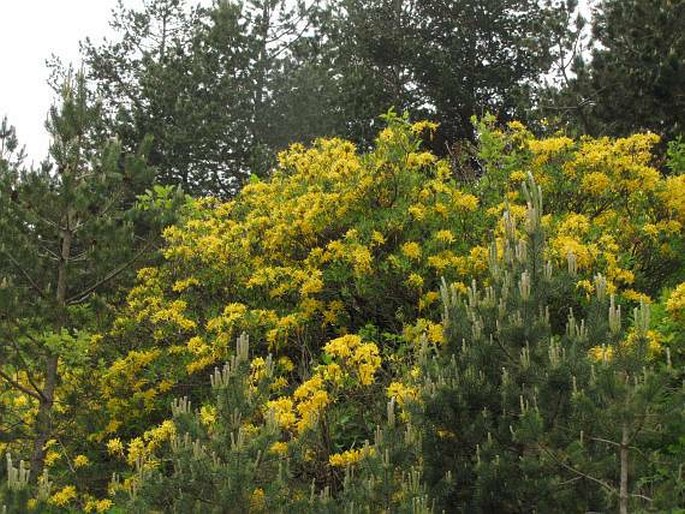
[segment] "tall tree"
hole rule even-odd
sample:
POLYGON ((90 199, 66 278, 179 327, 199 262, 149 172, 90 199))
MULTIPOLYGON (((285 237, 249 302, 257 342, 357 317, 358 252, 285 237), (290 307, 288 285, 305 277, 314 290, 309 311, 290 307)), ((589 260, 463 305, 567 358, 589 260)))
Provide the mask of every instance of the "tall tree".
POLYGON ((559 2, 530 0, 492 0, 484 1, 462 0, 441 1, 425 0, 375 0, 371 2, 344 0, 336 10, 329 34, 331 54, 336 56, 333 69, 340 77, 340 107, 358 127, 351 137, 363 141, 378 114, 392 107, 398 110, 409 109, 414 114, 440 122, 441 127, 433 144, 437 151, 444 154, 447 144, 463 138, 474 138, 470 117, 490 111, 505 120, 523 116, 531 101, 530 85, 549 70, 556 56, 559 21, 574 5, 559 2))
POLYGON ((505 120, 526 117, 520 106, 530 104, 527 87, 550 69, 555 57, 557 20, 570 6, 558 2, 531 0, 496 0, 476 1, 464 0, 440 1, 425 0, 418 2, 417 17, 416 73, 420 91, 427 97, 443 127, 443 132, 448 142, 473 135, 470 120, 474 114, 480 116, 489 111, 505 120))
POLYGON ((235 171, 231 165, 242 160, 244 128, 248 119, 242 107, 245 85, 234 71, 244 66, 242 44, 238 38, 236 9, 226 4, 210 16, 206 10, 198 8, 190 9, 184 0, 155 0, 144 4, 142 10, 125 8, 121 2, 113 14, 111 25, 117 34, 117 39, 97 46, 87 39, 81 48, 92 80, 104 100, 112 129, 118 134, 127 150, 134 150, 147 134, 154 137, 149 162, 158 168, 160 182, 178 184, 190 192, 202 193, 221 185, 229 189, 234 188, 243 170, 235 171))
POLYGON ((574 68, 575 76, 554 99, 567 121, 584 131, 596 135, 625 135, 638 130, 650 130, 668 138, 682 134, 685 117, 685 39, 682 35, 682 28, 685 24, 685 2, 669 0, 603 0, 595 9, 592 27, 594 48, 589 59, 577 58, 574 68))
POLYGON ((150 249, 150 244, 136 235, 130 217, 133 199, 130 192, 149 176, 150 171, 142 156, 123 156, 118 141, 107 140, 102 129, 101 106, 91 100, 83 75, 79 74, 63 85, 60 105, 51 109, 47 125, 52 138, 50 149, 51 162, 38 169, 23 170, 0 161, 0 263, 0 389, 22 395, 36 406, 36 414, 31 426, 22 426, 23 435, 32 442, 31 469, 34 479, 43 469, 47 441, 54 435, 54 409, 63 364, 83 363, 89 339, 87 321, 92 313, 94 295, 115 290, 137 259, 150 249))
POLYGON ((274 149, 281 149, 294 139, 288 129, 299 125, 279 114, 280 104, 289 105, 280 94, 284 87, 294 87, 286 75, 293 67, 295 46, 303 37, 312 38, 310 18, 317 12, 316 2, 291 4, 282 0, 254 0, 237 3, 218 1, 208 8, 189 8, 185 0, 155 0, 145 4, 142 10, 127 9, 120 5, 111 23, 120 39, 97 46, 87 40, 82 47, 91 76, 107 103, 114 130, 120 134, 127 148, 132 149, 148 134, 153 136, 151 163, 158 167, 160 182, 178 184, 190 193, 232 196, 250 173, 265 172, 274 149))

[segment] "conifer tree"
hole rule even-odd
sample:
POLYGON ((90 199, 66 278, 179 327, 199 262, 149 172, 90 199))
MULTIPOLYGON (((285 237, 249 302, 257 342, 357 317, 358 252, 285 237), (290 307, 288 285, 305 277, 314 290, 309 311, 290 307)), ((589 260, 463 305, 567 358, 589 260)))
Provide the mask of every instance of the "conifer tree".
POLYGON ((662 426, 683 422, 682 410, 674 414, 670 406, 682 401, 683 388, 655 334, 649 327, 649 308, 645 303, 635 310, 630 324, 621 318, 621 309, 602 275, 595 276, 592 298, 578 298, 575 292, 577 279, 576 257, 569 253, 567 270, 556 270, 545 259, 545 240, 541 222, 542 206, 541 191, 531 180, 524 189, 529 203, 525 227, 520 231, 508 213, 490 250, 489 280, 485 288, 473 283, 466 296, 444 283, 442 290, 447 345, 423 365, 423 405, 418 408, 424 430, 426 478, 433 491, 439 491, 446 472, 451 471, 456 486, 441 498, 447 511, 492 512, 559 512, 613 509, 628 512, 629 507, 679 502, 677 464, 656 454, 655 447, 677 444, 662 426))
POLYGON ((30 441, 31 480, 35 481, 43 469, 47 441, 59 430, 54 413, 63 367, 77 368, 91 365, 88 360, 90 340, 89 327, 97 317, 98 295, 115 292, 136 261, 151 249, 151 243, 135 233, 132 216, 135 190, 141 188, 151 175, 142 155, 123 156, 118 141, 107 140, 102 124, 101 106, 90 98, 83 75, 77 74, 62 85, 60 104, 51 109, 47 126, 52 138, 50 149, 51 161, 36 169, 20 169, 16 166, 0 165, 0 332, 0 388, 25 397, 36 409, 35 420, 15 420, 20 440, 30 441))
POLYGON ((319 412, 316 423, 308 430, 296 436, 282 428, 284 411, 273 407, 285 399, 268 402, 277 380, 276 365, 270 354, 266 359, 257 357, 250 361, 249 338, 243 333, 237 340, 235 353, 222 369, 216 368, 211 376, 212 401, 196 409, 187 397, 175 399, 171 406, 173 417, 129 444, 128 462, 135 467, 135 474, 122 483, 118 478, 114 486, 128 510, 139 512, 161 509, 168 512, 265 513, 338 513, 393 512, 410 514, 428 514, 434 511, 423 481, 419 453, 419 435, 415 427, 399 419, 394 398, 388 402, 386 412, 380 412, 372 444, 367 440, 358 448, 329 455, 321 445, 328 437, 326 425, 334 420, 319 412))

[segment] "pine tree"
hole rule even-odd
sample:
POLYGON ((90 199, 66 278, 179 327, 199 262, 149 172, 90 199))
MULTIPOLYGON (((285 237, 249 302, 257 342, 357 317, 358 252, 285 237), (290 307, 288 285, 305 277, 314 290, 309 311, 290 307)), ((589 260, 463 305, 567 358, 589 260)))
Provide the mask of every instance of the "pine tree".
MULTIPOLYGON (((457 482, 449 494, 442 496, 443 507, 450 511, 491 512, 560 512, 617 508, 624 513, 632 505, 644 506, 655 501, 651 491, 678 491, 677 465, 666 462, 652 449, 675 442, 661 426, 673 424, 673 416, 682 422, 683 412, 673 413, 669 406, 682 400, 683 389, 649 327, 648 305, 636 308, 629 326, 621 318, 621 310, 601 274, 595 277, 593 298, 582 300, 575 295, 576 257, 569 253, 567 270, 556 270, 544 260, 545 240, 541 223, 542 203, 540 190, 531 180, 524 189, 529 203, 525 228, 519 231, 512 216, 505 214, 500 237, 491 245, 489 282, 484 288, 473 283, 466 296, 446 284, 442 287, 447 345, 423 364, 423 406, 417 409, 423 428, 427 483, 437 492, 448 470, 457 482), (666 468, 670 471, 656 478, 654 472, 666 468)), ((678 492, 659 502, 679 502, 678 492)))
POLYGON ((685 23, 685 4, 679 1, 663 0, 604 0, 596 6, 592 24, 593 48, 590 60, 579 55, 573 66, 574 76, 554 100, 557 105, 552 108, 564 110, 565 121, 592 135, 624 136, 638 130, 650 130, 670 140, 683 132, 683 120, 685 116, 685 44, 680 34, 685 23))
POLYGON ((142 155, 123 156, 118 141, 107 140, 102 124, 101 106, 90 98, 83 74, 78 74, 62 85, 60 105, 51 109, 47 126, 52 138, 50 152, 52 161, 37 169, 21 169, 1 165, 0 172, 0 282, 0 388, 23 396, 36 406, 37 413, 31 426, 26 426, 27 420, 16 420, 23 438, 31 441, 31 477, 34 482, 43 470, 46 443, 58 429, 54 413, 63 366, 88 366, 89 328, 97 311, 98 295, 115 292, 139 259, 151 250, 151 242, 136 234, 131 216, 135 198, 132 194, 149 180, 150 171, 142 155))

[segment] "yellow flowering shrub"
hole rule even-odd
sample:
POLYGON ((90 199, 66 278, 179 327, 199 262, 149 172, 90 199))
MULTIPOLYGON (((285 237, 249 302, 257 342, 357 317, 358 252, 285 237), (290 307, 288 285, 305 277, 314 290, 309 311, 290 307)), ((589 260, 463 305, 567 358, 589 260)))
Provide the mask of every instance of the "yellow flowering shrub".
MULTIPOLYGON (((391 374, 405 365, 403 353, 426 343, 438 352, 447 346, 439 290, 441 278, 466 298, 473 279, 482 285, 494 260, 526 260, 527 245, 507 246, 509 232, 521 236, 531 222, 521 185, 531 173, 542 187, 546 215, 540 219, 547 241, 542 260, 553 268, 573 268, 574 300, 582 303, 597 292, 596 272, 607 278, 606 290, 626 302, 644 303, 667 268, 678 257, 684 220, 678 178, 663 179, 651 161, 656 137, 645 133, 617 140, 557 137, 537 139, 519 123, 501 130, 481 124, 481 157, 486 176, 470 185, 455 181, 450 164, 422 151, 418 126, 397 117, 381 132, 374 148, 365 154, 341 139, 319 140, 308 147, 297 144, 281 154, 269 180, 252 180, 236 198, 226 202, 215 199, 195 199, 182 222, 165 230, 162 263, 142 270, 108 337, 123 351, 100 379, 99 387, 108 420, 98 436, 112 456, 122 457, 129 465, 154 464, 154 453, 176 437, 174 424, 163 421, 171 398, 204 381, 214 368, 236 357, 233 342, 244 331, 256 342, 248 365, 250 400, 259 401, 254 414, 239 422, 241 438, 256 437, 267 420, 274 422, 283 437, 263 448, 272 458, 299 451, 297 446, 336 419, 354 418, 372 403, 391 398, 401 407, 418 398, 417 376, 408 381, 391 374), (271 372, 269 390, 254 393, 271 372)), ((310 461, 339 469, 360 461, 360 449, 331 454, 309 449, 310 461)), ((208 405, 208 395, 200 390, 199 418, 208 433, 215 434, 226 414, 208 405)), ((635 342, 628 336, 622 345, 596 344, 586 355, 596 362, 609 362, 635 342)), ((658 334, 646 335, 651 354, 657 354, 661 345, 658 334)), ((680 287, 669 300, 669 313, 679 314, 680 287)), ((333 448, 354 448, 354 442, 340 438, 333 448)), ((445 440, 458 436, 443 430, 445 440)))
POLYGON ((674 319, 679 320, 685 319, 685 281, 676 287, 669 297, 666 304, 666 310, 674 319))
MULTIPOLYGON (((630 289, 640 294, 654 294, 654 284, 659 283, 670 263, 674 263, 678 258, 673 248, 682 243, 683 204, 685 187, 682 176, 664 178, 655 166, 654 150, 660 138, 651 132, 617 139, 584 137, 574 140, 561 136, 538 139, 530 132, 517 126, 500 129, 495 127, 493 118, 486 117, 477 125, 483 141, 480 154, 488 164, 496 165, 503 175, 502 180, 488 181, 488 190, 479 184, 481 200, 484 205, 496 203, 486 211, 498 219, 506 208, 520 227, 524 224, 524 214, 520 199, 512 201, 508 196, 521 184, 523 172, 530 172, 542 189, 546 211, 550 214, 545 224, 548 235, 548 258, 558 266, 566 266, 571 253, 576 270, 587 280, 599 271, 610 280, 610 288, 630 289)), ((504 227, 497 229, 502 235, 504 227)))
POLYGON ((77 498, 77 491, 74 485, 69 485, 64 487, 60 490, 54 493, 49 499, 49 503, 59 507, 67 507, 71 503, 77 498))
POLYGON ((343 468, 357 464, 366 457, 374 454, 374 448, 370 447, 363 447, 365 448, 347 450, 343 452, 330 455, 329 460, 330 465, 334 467, 341 467, 343 468))
MULTIPOLYGON (((326 341, 357 332, 371 319, 379 326, 400 326, 413 321, 420 307, 423 317, 439 319, 439 305, 424 294, 437 289, 442 274, 453 280, 462 279, 474 268, 483 269, 483 253, 470 252, 470 242, 480 241, 486 228, 478 219, 479 199, 455 181, 449 165, 421 149, 420 135, 426 127, 396 116, 379 136, 374 149, 363 155, 350 143, 339 139, 317 140, 310 148, 297 144, 278 156, 278 165, 268 181, 250 181, 236 198, 225 203, 214 199, 195 199, 182 223, 165 229, 164 264, 142 269, 110 336, 114 340, 148 342, 134 345, 114 363, 102 379, 102 395, 113 424, 100 437, 113 437, 121 426, 144 422, 153 410, 166 407, 176 385, 231 358, 231 342, 244 331, 263 344, 258 353, 273 352, 275 359, 287 357, 299 364, 303 345, 318 353, 326 341)), ((343 373, 352 373, 362 385, 370 385, 380 357, 372 346, 365 346, 349 362, 338 356, 343 373)))

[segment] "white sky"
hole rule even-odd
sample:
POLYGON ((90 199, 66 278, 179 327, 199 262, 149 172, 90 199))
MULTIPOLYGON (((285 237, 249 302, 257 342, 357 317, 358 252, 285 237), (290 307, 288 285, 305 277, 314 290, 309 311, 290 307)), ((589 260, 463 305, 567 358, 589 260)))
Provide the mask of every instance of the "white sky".
MULTIPOLYGON (((53 92, 46 83, 50 73, 44 62, 54 53, 66 64, 71 62, 78 68, 79 60, 78 42, 88 37, 97 41, 110 32, 108 24, 111 11, 116 5, 116 0, 0 0, 0 118, 7 114, 9 123, 15 126, 20 143, 25 145, 28 155, 27 164, 40 162, 47 154, 48 138, 44 125, 47 112, 54 99, 53 92)), ((125 5, 140 5, 142 0, 125 0, 125 5)))

